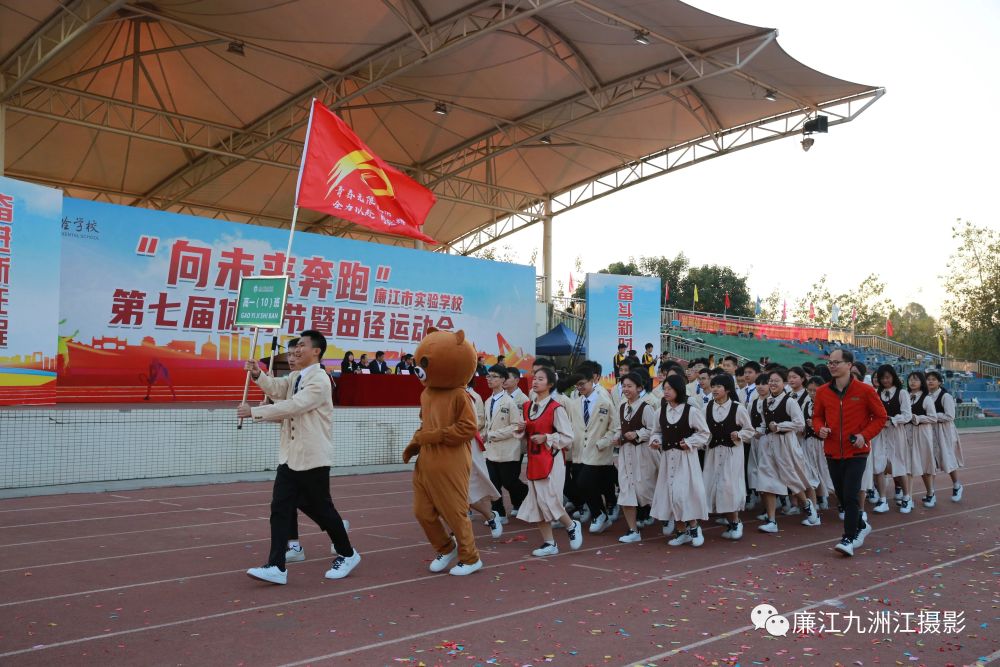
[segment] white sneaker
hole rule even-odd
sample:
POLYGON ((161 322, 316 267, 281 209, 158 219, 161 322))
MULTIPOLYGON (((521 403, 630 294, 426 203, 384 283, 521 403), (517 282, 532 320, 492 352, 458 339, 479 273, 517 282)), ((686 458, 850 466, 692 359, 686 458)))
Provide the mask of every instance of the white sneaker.
POLYGON ((766 513, 762 513, 755 518, 760 521, 769 521, 770 519, 769 515, 766 513))
POLYGON ((434 573, 443 572, 458 555, 458 548, 456 544, 451 552, 444 554, 438 554, 432 561, 429 566, 429 570, 434 573))
POLYGON ((936 503, 936 493, 929 496, 925 496, 923 500, 923 504, 925 508, 931 508, 935 507, 936 503))
POLYGON ((518 509, 513 507, 509 513, 509 515, 512 517, 516 517, 518 513, 518 509))
POLYGON ((456 576, 465 576, 482 569, 483 565, 482 560, 477 560, 475 563, 467 564, 460 563, 450 569, 449 574, 456 576))
POLYGON ((818 499, 818 510, 827 510, 830 508, 828 498, 827 496, 823 496, 818 499))
POLYGON ((758 526, 758 530, 762 532, 771 533, 775 533, 779 532, 778 527, 776 521, 772 520, 768 520, 758 526))
POLYGON ((591 524, 588 531, 592 534, 599 534, 605 531, 609 527, 611 523, 609 518, 603 511, 591 524))
POLYGON ((535 549, 532 553, 533 556, 538 557, 554 556, 559 553, 558 547, 553 543, 543 543, 539 548, 535 549))
POLYGON ((672 539, 668 541, 668 545, 673 546, 680 546, 692 542, 693 538, 688 530, 683 530, 685 531, 679 533, 672 539))
POLYGON ((890 511, 890 509, 886 498, 883 497, 878 500, 873 508, 873 512, 878 513, 886 513, 890 511))
POLYGON ((953 487, 953 492, 951 498, 952 501, 957 503, 961 501, 963 495, 964 487, 959 483, 957 486, 953 487))
POLYGON ((789 505, 782 509, 782 514, 786 516, 791 516, 798 515, 802 514, 802 510, 797 506, 793 504, 789 504, 789 505))
POLYGON ((570 546, 572 550, 577 550, 582 546, 583 540, 583 535, 581 523, 578 521, 574 521, 571 527, 566 530, 570 539, 570 546))
POLYGON ((699 547, 703 545, 705 540, 700 525, 692 529, 689 529, 688 533, 691 537, 691 545, 694 547, 699 547))
POLYGON ((844 554, 849 557, 854 556, 854 547, 852 541, 847 538, 844 538, 834 546, 834 549, 844 554))
POLYGON ((843 521, 845 518, 845 512, 843 508, 843 507, 838 505, 838 516, 839 520, 843 521))
POLYGON ((345 577, 360 563, 361 559, 360 553, 355 548, 353 556, 347 557, 339 556, 333 560, 331 569, 326 572, 324 576, 328 579, 340 579, 345 577))
POLYGON ((507 516, 501 516, 499 521, 501 525, 507 525, 509 524, 509 520, 507 516))
POLYGON ((813 527, 821 525, 821 520, 819 516, 808 516, 800 522, 803 525, 813 527))
POLYGON ((304 548, 300 546, 296 547, 290 547, 286 552, 285 557, 286 563, 293 562, 301 562, 305 560, 304 548))
POLYGON ((609 518, 612 523, 616 522, 620 517, 620 506, 616 504, 610 509, 609 514, 609 518))
POLYGON ((668 536, 672 535, 675 531, 675 521, 672 519, 666 522, 663 522, 662 527, 662 533, 664 536, 668 536))
POLYGON ((907 514, 912 511, 912 501, 910 497, 904 497, 901 501, 900 507, 899 509, 900 513, 907 514))
POLYGON ((642 529, 640 528, 645 528, 653 525, 656 520, 651 516, 637 522, 637 528, 642 529))
POLYGON ((641 541, 641 536, 637 530, 631 530, 617 540, 621 543, 637 543, 641 541))
POLYGON ((247 575, 255 579, 271 583, 282 585, 287 584, 287 571, 282 571, 276 566, 266 566, 254 568, 247 570, 247 575))
POLYGON ((730 524, 730 528, 722 534, 723 539, 738 540, 742 538, 743 534, 743 522, 738 522, 735 524, 730 524))
POLYGON ((894 499, 897 506, 900 506, 902 501, 904 498, 903 490, 900 487, 895 489, 894 499))
POLYGON ((727 518, 723 517, 717 517, 715 521, 715 524, 728 526, 729 525, 729 521, 727 518))
POLYGON ((496 539, 502 536, 503 531, 503 527, 499 513, 494 510, 493 513, 493 518, 485 522, 490 529, 492 538, 496 539))
POLYGON ((816 526, 820 525, 821 521, 815 506, 813 505, 811 501, 807 501, 805 509, 806 517, 801 523, 808 526, 816 526))
POLYGON ((576 518, 580 521, 581 525, 590 522, 592 518, 592 514, 589 507, 585 507, 582 511, 578 513, 580 515, 576 518))

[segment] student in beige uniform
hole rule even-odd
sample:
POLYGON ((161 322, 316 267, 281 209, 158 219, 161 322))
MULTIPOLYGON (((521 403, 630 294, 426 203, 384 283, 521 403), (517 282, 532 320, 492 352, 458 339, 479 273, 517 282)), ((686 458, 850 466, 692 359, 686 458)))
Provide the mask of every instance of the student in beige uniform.
POLYGON ((284 397, 271 405, 252 407, 243 402, 237 409, 237 417, 259 420, 282 420, 278 465, 272 494, 271 513, 271 546, 266 565, 246 571, 249 577, 276 584, 287 584, 286 557, 290 525, 294 521, 296 508, 299 503, 329 536, 337 554, 325 576, 330 579, 339 579, 347 576, 362 559, 352 546, 342 520, 331 499, 329 474, 332 463, 332 423, 333 407, 330 380, 319 364, 326 348, 326 338, 316 330, 303 331, 297 348, 300 371, 295 378, 272 378, 261 372, 258 361, 251 359, 246 362, 246 369, 255 381, 270 397, 284 397))
MULTIPOLYGON (((937 462, 937 468, 950 476, 952 483, 952 491, 951 500, 956 503, 961 501, 963 494, 963 487, 959 481, 958 470, 965 466, 959 435, 955 426, 956 410, 954 398, 943 386, 943 376, 937 371, 929 371, 926 375, 930 398, 934 400, 937 419, 935 435, 937 462)), ((936 497, 931 495, 931 507, 936 497)))
POLYGON ((888 416, 887 426, 872 439, 870 456, 875 456, 873 472, 875 476, 875 487, 879 497, 873 509, 877 513, 889 512, 890 507, 887 497, 890 490, 899 484, 902 491, 899 505, 902 513, 908 513, 911 505, 908 475, 910 459, 906 437, 906 427, 913 420, 909 394, 903 390, 902 382, 891 365, 882 365, 877 370, 874 377, 877 384, 879 397, 888 416), (906 503, 906 510, 902 510, 904 499, 906 503))
POLYGON ((583 422, 583 437, 578 460, 581 466, 579 472, 578 491, 584 496, 592 522, 588 530, 594 534, 601 533, 611 525, 610 512, 616 501, 614 490, 617 473, 613 463, 613 442, 619 429, 618 417, 609 398, 598 390, 590 366, 584 365, 577 370, 575 387, 578 393, 583 422))
POLYGON ((919 371, 910 372, 907 380, 911 406, 911 423, 907 435, 910 454, 910 463, 909 468, 912 490, 912 477, 917 476, 921 477, 925 487, 923 502, 925 508, 933 507, 936 503, 933 480, 937 470, 934 449, 935 432, 937 421, 937 414, 934 401, 930 396, 925 375, 919 371))
POLYGON ((696 451, 709 443, 710 435, 705 420, 704 407, 693 407, 687 400, 686 387, 679 376, 670 376, 665 380, 664 397, 649 439, 649 446, 660 458, 651 509, 652 516, 667 523, 674 522, 678 533, 667 543, 672 546, 688 544, 699 548, 704 542, 704 537, 698 521, 708 519, 708 509, 703 476, 696 451))
POLYGON ((743 536, 743 525, 739 518, 739 511, 743 508, 746 494, 743 447, 749 445, 754 433, 749 414, 740 402, 731 375, 725 374, 711 378, 713 401, 706 409, 706 423, 711 435, 704 463, 704 481, 709 513, 723 514, 727 528, 721 537, 738 541, 743 536))
POLYGON ((756 488, 764 497, 766 512, 759 517, 762 522, 758 529, 763 532, 774 533, 778 532, 775 514, 777 496, 788 492, 802 503, 806 517, 801 523, 810 526, 819 526, 820 521, 814 501, 815 497, 806 471, 803 452, 796 436, 797 431, 804 430, 805 423, 799 404, 784 389, 787 377, 784 371, 776 369, 766 374, 770 395, 763 401, 764 425, 758 445, 756 480, 756 488))
POLYGON ((555 388, 556 374, 550 367, 540 367, 533 375, 532 390, 535 398, 524 406, 523 437, 526 443, 528 492, 517 514, 518 519, 536 525, 543 539, 542 545, 531 553, 538 558, 558 554, 551 523, 558 520, 567 530, 572 550, 580 549, 583 539, 582 527, 578 521, 571 519, 563 504, 563 487, 566 473, 563 452, 572 446, 574 435, 571 421, 566 409, 552 398, 551 393, 555 388))
MULTIPOLYGON (((518 510, 529 490, 521 478, 521 456, 522 450, 520 433, 523 426, 522 410, 511 395, 504 390, 505 377, 509 377, 503 367, 495 365, 488 369, 487 382, 493 394, 485 402, 485 424, 483 430, 483 437, 486 449, 486 464, 490 479, 498 491, 506 490, 509 496, 512 509, 518 510)), ((501 517, 500 522, 504 524, 508 522, 505 506, 501 497, 493 503, 493 509, 501 517)))
MULTIPOLYGON (((490 479, 484 454, 485 448, 483 437, 486 419, 482 398, 472 387, 475 374, 467 386, 466 390, 477 418, 477 437, 469 443, 471 459, 468 500, 470 508, 482 515, 486 526, 490 529, 493 539, 499 538, 503 531, 500 514, 491 508, 493 503, 501 499, 500 493, 490 479)), ((446 523, 442 519, 442 523, 447 527, 446 523)))
POLYGON ((623 543, 633 543, 641 541, 637 523, 637 508, 652 503, 656 480, 656 453, 648 447, 649 438, 656 424, 656 411, 640 395, 645 382, 638 372, 630 372, 625 375, 622 381, 624 401, 619 409, 620 432, 613 443, 619 447, 618 467, 619 505, 622 509, 628 525, 628 532, 618 539, 623 543))
MULTIPOLYGON (((809 423, 805 416, 808 410, 811 419, 812 401, 805 385, 807 378, 806 373, 801 366, 793 366, 786 371, 787 380, 786 389, 791 397, 797 402, 802 413, 807 427, 809 423)), ((805 428, 795 434, 804 455, 803 460, 810 487, 814 492, 819 487, 821 482, 819 469, 806 450, 806 443, 805 428)), ((781 512, 787 516, 801 515, 802 511, 796 504, 788 502, 781 512)), ((817 498, 817 508, 820 509, 817 498)))

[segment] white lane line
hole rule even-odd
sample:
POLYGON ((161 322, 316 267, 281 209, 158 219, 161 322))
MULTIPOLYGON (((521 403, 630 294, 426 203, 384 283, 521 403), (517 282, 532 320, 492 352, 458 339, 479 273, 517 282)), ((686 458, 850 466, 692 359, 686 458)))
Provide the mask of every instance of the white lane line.
MULTIPOLYGON (((181 504, 164 501, 157 501, 159 504, 171 506, 176 507, 184 507, 181 504)), ((201 509, 203 508, 198 508, 201 509)))
MULTIPOLYGON (((88 506, 113 505, 141 502, 154 502, 158 500, 181 500, 197 498, 233 496, 271 493, 272 489, 269 485, 267 488, 251 491, 243 491, 222 493, 175 496, 169 496, 162 498, 133 498, 128 496, 109 494, 108 496, 127 500, 100 502, 80 503, 64 505, 45 506, 5 509, 0 509, 0 514, 15 512, 42 511, 56 509, 69 509, 88 506)), ((392 481, 367 482, 355 484, 332 484, 333 491, 360 486, 409 483, 409 477, 404 479, 392 481)), ((347 499, 355 497, 368 497, 366 496, 342 496, 341 499, 347 499)), ((234 484, 240 484, 240 482, 231 482, 223 485, 234 484)), ((381 494, 367 494, 370 495, 383 495, 381 494)), ((141 491, 150 489, 141 489, 141 491)))
MULTIPOLYGON (((162 623, 84 637, 2 653, 0 658, 4 658, 103 639, 124 636, 244 614, 255 613, 268 609, 285 607, 357 593, 383 589, 428 580, 429 576, 425 575, 364 587, 244 608, 162 623)), ((519 609, 506 613, 430 630, 395 639, 383 641, 301 661, 283 666, 288 667, 308 664, 312 662, 382 647, 430 635, 450 632, 462 628, 578 601, 647 585, 654 580, 646 579, 637 583, 619 586, 551 602, 528 609, 519 609)), ((1000 502, 996 504, 973 508, 873 530, 873 533, 894 530, 907 526, 1000 507, 1000 502)), ((749 556, 731 561, 656 578, 666 582, 720 567, 728 567, 752 560, 749 556)), ((832 539, 828 538, 775 551, 759 557, 772 557, 822 545, 830 546, 832 539)), ((551 560, 575 554, 610 548, 606 543, 598 546, 563 553, 547 558, 551 560)), ((486 566, 482 569, 495 569, 539 560, 531 557, 486 566)), ((410 548, 410 546, 388 548, 382 551, 410 548)))
MULTIPOLYGON (((953 565, 993 553, 1000 550, 998 546, 922 569, 918 571, 906 573, 847 593, 802 607, 791 612, 782 612, 790 616, 826 605, 830 602, 841 600, 935 571, 953 565)), ((636 665, 643 665, 684 652, 687 652, 750 630, 754 629, 754 625, 746 625, 706 639, 638 660, 625 663, 624 667, 632 667, 636 665)))
MULTIPOLYGON (((181 582, 212 577, 237 574, 245 572, 246 567, 240 569, 230 570, 144 582, 78 592, 41 597, 4 603, 0 603, 0 608, 88 595, 120 591, 139 587, 181 582)), ((414 544, 368 550, 363 551, 364 555, 396 551, 419 547, 430 548, 425 540, 414 544)), ((533 531, 533 528, 527 528, 520 531, 514 531, 510 534, 533 531)), ((219 546, 238 545, 246 542, 235 542, 219 546)), ((298 566, 300 563, 288 563, 288 567, 298 566)), ((303 562, 314 562, 325 559, 325 552, 323 558, 303 562)), ((485 538, 485 535, 477 535, 478 538, 485 538)), ((270 541, 270 537, 266 539, 257 541, 270 541)))
MULTIPOLYGON (((763 592, 756 592, 735 588, 728 587, 714 584, 708 584, 709 587, 716 588, 721 590, 725 590, 733 592, 737 592, 748 595, 752 597, 759 597, 763 592)), ((765 589, 764 592, 768 592, 765 589)))
POLYGON ((624 571, 620 572, 616 570, 608 568, 604 568, 574 563, 570 565, 573 567, 600 571, 602 572, 616 574, 631 574, 624 571))

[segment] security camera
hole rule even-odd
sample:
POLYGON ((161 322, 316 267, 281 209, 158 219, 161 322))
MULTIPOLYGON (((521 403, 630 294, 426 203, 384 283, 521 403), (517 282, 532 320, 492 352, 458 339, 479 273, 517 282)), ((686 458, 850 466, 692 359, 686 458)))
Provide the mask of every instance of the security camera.
POLYGON ((802 150, 808 152, 814 143, 814 139, 811 137, 805 137, 801 142, 802 150))

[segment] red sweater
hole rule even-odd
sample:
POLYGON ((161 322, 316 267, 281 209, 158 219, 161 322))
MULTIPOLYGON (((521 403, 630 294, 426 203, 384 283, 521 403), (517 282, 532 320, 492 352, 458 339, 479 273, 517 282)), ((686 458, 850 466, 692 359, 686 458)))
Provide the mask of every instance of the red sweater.
POLYGON ((813 421, 813 429, 818 433, 824 426, 832 431, 824 442, 824 450, 827 457, 838 459, 866 456, 870 453, 870 442, 885 426, 887 418, 886 410, 873 387, 851 378, 843 392, 839 392, 833 382, 821 386, 817 391, 814 402, 813 421), (865 441, 864 447, 857 448, 849 442, 850 435, 861 434, 865 441))

